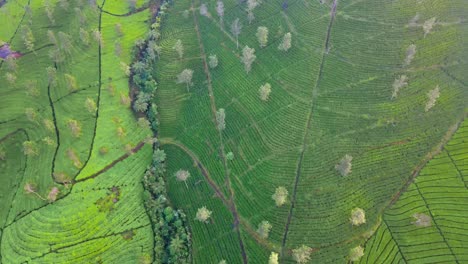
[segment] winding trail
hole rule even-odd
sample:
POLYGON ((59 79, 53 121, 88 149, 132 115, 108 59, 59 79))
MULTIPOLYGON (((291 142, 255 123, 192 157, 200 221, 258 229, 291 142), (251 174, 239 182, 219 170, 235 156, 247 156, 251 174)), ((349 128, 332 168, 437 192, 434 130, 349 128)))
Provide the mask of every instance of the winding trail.
POLYGON ((289 228, 294 210, 296 201, 296 197, 298 185, 302 171, 302 165, 305 154, 307 147, 307 138, 309 137, 310 133, 313 116, 313 113, 316 107, 315 102, 316 97, 317 99, 318 90, 323 72, 325 58, 329 51, 329 44, 331 32, 332 27, 335 19, 338 0, 334 0, 330 13, 330 21, 327 28, 327 33, 324 45, 323 47, 322 56, 316 81, 314 86, 312 90, 312 98, 310 108, 305 127, 305 131, 302 144, 301 152, 298 159, 296 169, 296 173, 291 201, 291 204, 283 236, 281 248, 281 256, 284 257, 285 255, 285 247, 287 239, 289 232, 289 228))
POLYGON ((182 150, 188 155, 189 155, 196 164, 200 171, 203 176, 210 186, 215 192, 217 196, 221 199, 227 208, 230 208, 230 201, 225 197, 223 193, 211 177, 207 169, 201 162, 198 156, 182 143, 178 141, 176 141, 170 138, 160 138, 159 140, 162 146, 165 145, 172 145, 177 147, 182 150))
POLYGON ((239 216, 234 200, 234 192, 231 186, 231 184, 227 162, 225 155, 224 145, 222 133, 216 126, 216 107, 215 98, 212 85, 212 81, 211 76, 208 65, 199 27, 199 24, 197 16, 195 12, 196 8, 194 6, 194 0, 192 0, 191 5, 191 9, 200 50, 200 54, 203 61, 204 71, 206 75, 207 83, 209 94, 210 102, 215 128, 217 130, 220 142, 220 151, 223 162, 225 173, 225 178, 228 189, 230 193, 230 210, 233 216, 234 220, 234 227, 237 233, 243 262, 244 264, 248 263, 248 260, 242 236, 240 232, 239 225, 239 216))
POLYGON ((131 151, 131 153, 126 153, 121 156, 117 159, 113 161, 109 164, 105 166, 105 167, 94 173, 89 176, 80 179, 73 182, 74 183, 84 182, 84 181, 95 178, 100 175, 104 173, 115 166, 117 164, 126 159, 137 152, 142 149, 145 144, 144 142, 139 142, 136 147, 134 147, 131 151))

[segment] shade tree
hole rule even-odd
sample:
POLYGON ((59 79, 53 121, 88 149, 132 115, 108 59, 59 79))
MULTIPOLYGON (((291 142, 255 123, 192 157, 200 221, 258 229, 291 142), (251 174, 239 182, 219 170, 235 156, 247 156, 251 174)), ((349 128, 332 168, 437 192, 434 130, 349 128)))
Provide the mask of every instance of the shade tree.
POLYGON ((261 26, 257 28, 256 36, 260 46, 262 48, 266 46, 268 41, 268 28, 263 26, 261 26))
POLYGON ((307 246, 303 245, 300 247, 292 250, 292 256, 294 260, 298 263, 305 263, 309 262, 311 256, 312 250, 313 249, 307 246))
POLYGON ((196 217, 195 219, 199 221, 204 223, 208 223, 208 219, 211 217, 212 213, 213 212, 209 210, 204 206, 197 210, 196 217))
POLYGON ((275 202, 276 206, 280 207, 281 206, 285 204, 287 200, 288 192, 286 188, 282 186, 276 188, 275 192, 272 196, 272 198, 275 202))
POLYGON ((239 18, 236 18, 231 25, 231 33, 235 36, 236 40, 236 47, 239 48, 238 36, 240 35, 242 29, 242 25, 239 20, 239 18))
POLYGON ((357 208, 355 208, 351 210, 351 215, 349 219, 352 225, 357 226, 364 224, 366 221, 365 211, 361 208, 355 207, 357 208))
POLYGON ((279 50, 287 52, 291 47, 291 43, 292 37, 290 32, 289 32, 284 35, 282 40, 278 47, 279 50))
POLYGON ((181 40, 179 38, 174 45, 173 48, 176 52, 178 55, 179 59, 182 59, 184 54, 184 47, 181 40))
POLYGON ((218 60, 217 55, 211 54, 210 54, 208 62, 209 67, 213 69, 214 67, 215 69, 218 65, 218 60))
POLYGON ((255 49, 245 46, 242 51, 241 61, 244 65, 244 70, 245 68, 246 73, 249 73, 251 69, 252 65, 252 63, 256 60, 255 49))
POLYGON ((189 88, 192 84, 193 70, 189 69, 184 69, 177 77, 176 83, 181 84, 185 84, 187 89, 187 92, 189 92, 189 88))
POLYGON ((269 98, 271 91, 271 85, 268 83, 266 83, 260 87, 259 91, 260 99, 263 101, 267 101, 269 98))
POLYGON ((222 130, 224 130, 226 126, 225 122, 226 112, 225 114, 225 109, 221 108, 217 110, 215 117, 216 117, 216 121, 217 129, 221 131, 222 130))
POLYGON ((425 111, 427 112, 435 106, 437 100, 440 96, 440 89, 438 85, 437 85, 434 89, 430 90, 427 95, 428 99, 428 100, 425 107, 425 111))
POLYGON ((351 174, 352 166, 352 162, 351 164, 353 157, 350 155, 346 154, 340 161, 339 163, 335 165, 335 169, 343 176, 347 176, 350 172, 351 174))

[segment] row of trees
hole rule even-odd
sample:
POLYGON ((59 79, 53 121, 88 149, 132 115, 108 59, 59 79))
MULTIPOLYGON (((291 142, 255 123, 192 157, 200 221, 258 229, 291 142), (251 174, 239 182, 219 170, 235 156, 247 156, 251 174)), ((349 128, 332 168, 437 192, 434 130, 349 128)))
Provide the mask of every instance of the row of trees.
MULTIPOLYGON (((154 235, 155 245, 154 251, 155 255, 154 263, 190 263, 190 252, 191 242, 190 235, 185 214, 180 210, 175 210, 169 203, 166 192, 164 174, 165 176, 165 167, 166 155, 164 151, 160 149, 156 139, 152 142, 154 147, 152 162, 150 166, 146 171, 143 179, 144 191, 144 199, 145 207, 151 221, 154 235)), ((168 4, 163 4, 160 9, 160 13, 155 19, 145 39, 136 41, 134 52, 135 61, 130 68, 130 76, 132 84, 138 92, 132 103, 134 112, 145 113, 147 120, 139 119, 138 123, 144 126, 149 126, 155 135, 158 127, 157 114, 157 106, 153 101, 154 93, 158 87, 153 74, 155 67, 154 63, 159 57, 160 49, 157 43, 160 35, 161 17, 166 9, 168 4)), ((179 171, 177 174, 179 180, 185 181, 191 175, 185 171, 179 171)), ((176 49, 181 58, 183 55, 183 46, 176 49)))

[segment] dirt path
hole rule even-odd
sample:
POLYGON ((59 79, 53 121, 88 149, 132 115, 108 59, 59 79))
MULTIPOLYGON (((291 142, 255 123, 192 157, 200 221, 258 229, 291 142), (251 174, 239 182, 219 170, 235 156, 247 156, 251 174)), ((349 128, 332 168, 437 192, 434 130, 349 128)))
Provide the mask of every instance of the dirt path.
POLYGON ((110 163, 100 170, 96 172, 91 175, 80 179, 73 182, 73 183, 77 183, 85 181, 92 178, 95 178, 100 175, 104 173, 122 161, 123 161, 132 155, 136 153, 140 150, 142 149, 142 147, 146 144, 143 142, 139 142, 136 147, 134 147, 131 151, 131 153, 126 153, 110 163))
POLYGON ((296 173, 291 201, 291 204, 283 236, 282 244, 280 253, 281 253, 282 258, 285 254, 285 248, 289 231, 289 227, 291 222, 295 206, 296 200, 297 189, 300 178, 302 171, 302 165, 305 154, 307 147, 307 139, 310 133, 311 126, 313 117, 313 113, 315 109, 315 100, 317 96, 321 78, 322 77, 323 69, 325 58, 329 51, 329 44, 332 26, 335 18, 338 0, 334 0, 330 13, 330 20, 329 24, 327 28, 327 33, 322 53, 322 58, 320 63, 318 75, 314 86, 312 92, 312 97, 310 109, 307 120, 305 126, 305 131, 302 144, 302 149, 298 159, 296 169, 296 173))
POLYGON ((172 145, 177 147, 184 151, 187 155, 189 155, 196 164, 204 178, 215 192, 216 194, 223 202, 228 209, 231 207, 230 202, 224 195, 220 189, 211 177, 208 171, 204 165, 201 162, 198 156, 190 150, 190 149, 180 142, 173 140, 169 138, 162 138, 158 140, 161 144, 162 145, 172 145))
POLYGON ((206 55, 199 28, 199 24, 197 16, 195 10, 194 1, 192 0, 191 7, 194 23, 195 29, 197 36, 200 50, 200 54, 203 58, 204 70, 206 75, 208 90, 209 92, 210 102, 215 128, 218 132, 220 143, 220 150, 223 162, 225 173, 225 178, 228 189, 230 193, 230 210, 234 218, 234 226, 237 232, 243 261, 244 264, 248 263, 247 256, 242 238, 239 227, 239 216, 234 200, 234 192, 231 186, 231 183, 229 175, 229 170, 227 165, 227 161, 225 155, 224 144, 223 140, 222 133, 217 127, 216 122, 216 107, 215 98, 213 90, 211 76, 209 70, 208 64, 206 59, 206 55))

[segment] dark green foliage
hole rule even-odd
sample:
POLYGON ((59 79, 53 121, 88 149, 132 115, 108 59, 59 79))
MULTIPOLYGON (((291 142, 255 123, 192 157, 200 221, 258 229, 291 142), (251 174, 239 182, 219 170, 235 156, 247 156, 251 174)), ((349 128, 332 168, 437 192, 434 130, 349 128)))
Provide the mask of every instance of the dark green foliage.
MULTIPOLYGON (((153 263, 191 263, 190 250, 191 246, 190 235, 185 214, 180 210, 173 209, 169 203, 166 192, 165 183, 165 167, 166 153, 158 148, 158 143, 155 143, 152 163, 146 171, 143 179, 145 208, 152 224, 154 236, 154 254, 153 263)), ((135 56, 135 61, 131 67, 131 80, 134 89, 138 91, 138 94, 133 102, 133 109, 137 112, 144 112, 146 115, 153 133, 156 134, 158 126, 157 113, 157 108, 156 104, 152 103, 154 93, 157 88, 157 83, 153 75, 155 69, 154 64, 159 55, 155 49, 157 45, 156 42, 159 37, 160 19, 160 13, 145 40, 141 40, 137 41, 134 48, 135 56)), ((163 4, 161 10, 165 9, 163 4)))

